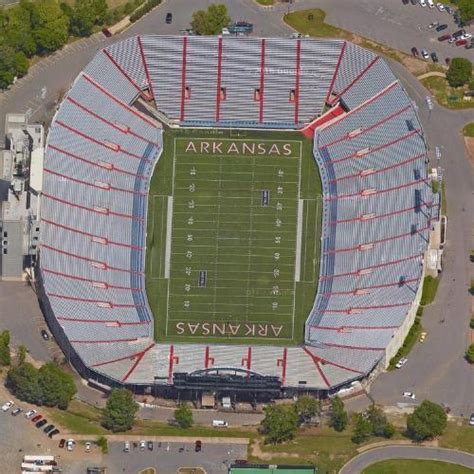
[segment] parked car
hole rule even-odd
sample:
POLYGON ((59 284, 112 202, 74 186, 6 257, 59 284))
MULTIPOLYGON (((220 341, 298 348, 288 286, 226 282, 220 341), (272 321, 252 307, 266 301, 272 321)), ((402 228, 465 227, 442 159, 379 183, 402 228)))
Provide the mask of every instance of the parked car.
POLYGON ((14 407, 14 403, 13 401, 9 401, 7 402, 2 406, 2 410, 3 412, 7 412, 13 405, 14 407))
POLYGON ((446 24, 441 24, 437 26, 436 29, 437 32, 440 32, 448 28, 448 25, 446 24))
POLYGON ((404 398, 416 399, 416 398, 415 394, 411 392, 406 391, 402 393, 404 398))
POLYGON ((468 41, 465 39, 460 39, 455 42, 456 47, 457 46, 463 46, 468 44, 468 41))
POLYGON ((469 420, 469 424, 470 426, 474 426, 474 414, 473 412, 470 416, 469 420))
POLYGON ((173 17, 172 13, 168 12, 166 15, 166 16, 165 20, 166 24, 170 24, 172 23, 172 19, 173 17))
POLYGON ((433 0, 427 0, 427 5, 428 3, 429 8, 434 8, 435 4, 434 4, 433 0))
POLYGON ((448 14, 452 15, 453 14, 455 10, 451 7, 449 5, 445 5, 445 10, 448 14))
POLYGON ((428 25, 428 29, 432 29, 438 26, 439 24, 439 22, 437 21, 435 21, 433 22, 428 25))
POLYGON ((41 419, 43 417, 41 416, 43 415, 39 414, 35 416, 30 420, 34 423, 35 423, 41 419))
POLYGON ((419 53, 417 48, 416 47, 412 47, 411 50, 412 55, 415 57, 419 57, 419 53))
POLYGON ((60 433, 60 430, 56 429, 52 430, 48 435, 51 439, 52 438, 56 435, 60 433))
POLYGON ((467 32, 463 34, 460 38, 461 39, 470 39, 472 38, 472 34, 467 32))
POLYGON ((43 418, 43 419, 37 422, 35 426, 39 429, 46 425, 48 423, 47 419, 43 418))
POLYGON ((421 50, 421 56, 426 60, 430 58, 428 57, 430 57, 428 52, 424 49, 421 50))
POLYGON ((427 334, 427 332, 423 331, 420 335, 419 342, 422 343, 425 341, 427 334))
POLYGON ((91 451, 92 447, 92 443, 89 441, 88 440, 85 444, 85 452, 88 453, 91 451))
POLYGON ((148 441, 147 443, 147 447, 149 451, 153 451, 154 447, 154 446, 152 441, 148 441))
POLYGON ((127 452, 126 453, 130 452, 130 442, 126 441, 124 443, 123 452, 127 452))
POLYGON ((435 63, 439 62, 438 56, 437 56, 436 52, 432 52, 430 56, 431 56, 432 61, 435 63))
POLYGON ((43 329, 42 331, 41 329, 41 335, 44 340, 47 341, 51 338, 50 337, 47 331, 43 329))
POLYGON ((426 7, 426 1, 424 0, 420 0, 419 3, 421 7, 426 7))
POLYGON ((451 35, 450 34, 446 34, 438 37, 438 41, 443 42, 441 41, 445 41, 451 39, 451 35))
POLYGON ((37 411, 33 409, 28 410, 25 414, 25 418, 29 419, 30 418, 37 414, 37 411))
POLYGON ((436 5, 436 6, 438 9, 438 10, 442 12, 443 11, 445 11, 445 7, 444 4, 438 2, 436 5))
POLYGON ((76 443, 75 443, 74 439, 68 439, 66 443, 67 450, 69 451, 73 451, 74 448, 76 443))
POLYGON ((407 362, 409 360, 406 358, 402 358, 397 362, 398 363, 394 366, 398 369, 402 368, 407 362))
POLYGON ((59 442, 58 447, 60 448, 64 448, 66 441, 63 437, 59 442))
POLYGON ((11 414, 12 416, 16 416, 23 412, 23 409, 22 409, 18 407, 12 411, 11 414))
POLYGON ((107 28, 103 28, 102 31, 103 35, 107 38, 111 37, 112 36, 112 32, 107 28))
POLYGON ((196 440, 195 445, 195 452, 200 452, 202 448, 202 444, 201 440, 196 440))
POLYGON ((144 451, 146 447, 146 442, 143 440, 140 441, 139 449, 140 447, 140 451, 144 451))
POLYGON ((452 34, 452 37, 457 39, 466 34, 466 31, 463 29, 461 29, 457 31, 452 34))
POLYGON ((406 5, 409 3, 409 0, 402 0, 402 2, 405 6, 406 5))
POLYGON ((48 434, 50 432, 55 429, 55 426, 52 424, 51 424, 47 426, 43 429, 44 432, 48 434))

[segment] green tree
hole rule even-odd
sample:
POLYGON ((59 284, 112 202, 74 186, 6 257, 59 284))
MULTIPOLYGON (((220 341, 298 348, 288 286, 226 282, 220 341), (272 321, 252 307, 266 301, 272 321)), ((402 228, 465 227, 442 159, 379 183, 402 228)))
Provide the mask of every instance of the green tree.
POLYGON ((26 357, 28 351, 26 347, 26 346, 21 344, 21 345, 18 346, 17 353, 17 364, 20 366, 25 363, 26 357))
POLYGON ((407 433, 409 437, 417 441, 421 441, 433 438, 442 434, 447 424, 447 416, 444 409, 439 405, 430 401, 425 400, 416 408, 412 414, 407 417, 407 433))
POLYGON ((5 42, 16 50, 24 53, 27 57, 31 57, 36 52, 37 46, 31 31, 31 4, 23 0, 21 0, 19 5, 11 8, 6 11, 6 23, 4 29, 5 42))
POLYGON ((470 81, 472 76, 472 65, 471 61, 465 58, 453 58, 450 63, 450 65, 446 75, 449 85, 453 87, 458 87, 462 86, 470 81))
POLYGON ((126 389, 113 389, 107 401, 106 406, 103 411, 102 425, 107 429, 115 432, 126 431, 132 428, 138 408, 138 404, 134 401, 132 392, 126 389))
POLYGON ((348 423, 348 416, 345 410, 343 401, 337 396, 331 399, 330 425, 332 427, 338 432, 342 432, 346 427, 348 423))
POLYGON ((39 378, 38 382, 42 392, 42 402, 47 406, 56 406, 61 409, 66 409, 69 403, 77 390, 72 376, 64 371, 54 363, 50 362, 43 365, 39 370, 39 378))
POLYGON ((70 20, 70 31, 72 35, 85 37, 92 34, 94 26, 99 24, 103 24, 107 13, 107 5, 105 0, 76 0, 70 20))
POLYGON ((467 23, 471 20, 474 19, 474 2, 471 0, 460 0, 457 4, 462 22, 467 23))
POLYGON ((185 403, 181 402, 178 407, 174 412, 174 417, 176 422, 180 428, 190 428, 193 424, 193 416, 192 411, 189 406, 185 403))
MULTIPOLYGON (((9 331, 5 330, 0 333, 0 365, 6 366, 10 365, 11 361, 10 348, 9 343, 10 345, 10 335, 9 331)), ((1 48, 0 50, 0 56, 1 54, 1 48)), ((1 58, 0 63, 1 65, 1 58)))
POLYGON ((471 344, 468 348, 466 352, 466 357, 467 361, 471 364, 474 364, 474 344, 471 344))
POLYGON ((60 6, 57 0, 38 0, 32 3, 31 17, 32 33, 37 45, 38 53, 49 53, 61 48, 66 42, 68 38, 69 24, 69 19, 60 6))
POLYGON ((369 439, 373 432, 373 427, 371 423, 367 418, 367 417, 362 414, 355 414, 355 425, 353 433, 351 439, 354 443, 359 444, 369 439))
POLYGON ((192 17, 191 26, 195 33, 202 35, 215 35, 221 33, 222 29, 230 23, 230 18, 228 15, 227 7, 222 4, 211 4, 207 10, 199 10, 193 13, 192 17))
POLYGON ((24 363, 20 365, 11 367, 8 372, 6 382, 7 387, 11 390, 14 395, 21 400, 24 401, 41 405, 42 403, 42 391, 39 382, 39 372, 31 363, 24 363))
POLYGON ((375 436, 379 436, 389 438, 393 436, 395 429, 388 421, 386 416, 382 410, 382 409, 375 405, 371 405, 364 414, 372 427, 372 434, 375 436))
POLYGON ((298 415, 301 423, 307 422, 313 417, 320 413, 320 402, 311 396, 302 396, 298 398, 295 404, 295 408, 298 415))
POLYGON ((290 440, 293 438, 298 428, 299 418, 297 413, 293 405, 281 405, 273 404, 267 406, 264 411, 265 415, 261 423, 261 430, 265 437, 265 442, 268 443, 275 444, 290 440))

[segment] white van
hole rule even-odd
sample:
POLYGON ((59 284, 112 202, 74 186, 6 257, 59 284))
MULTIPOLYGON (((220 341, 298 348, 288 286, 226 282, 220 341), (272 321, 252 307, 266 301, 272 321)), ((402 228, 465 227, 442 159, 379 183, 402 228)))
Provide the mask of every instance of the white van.
POLYGON ((223 420, 213 420, 212 425, 214 427, 227 427, 229 426, 228 422, 227 422, 223 420))
POLYGON ((429 8, 434 8, 435 4, 434 4, 433 0, 427 0, 427 1, 429 8))
POLYGON ((426 7, 426 1, 424 0, 420 0, 420 6, 425 7, 426 7))
POLYGON ((124 443, 123 452, 124 452, 128 453, 130 450, 130 443, 129 441, 125 441, 124 443))

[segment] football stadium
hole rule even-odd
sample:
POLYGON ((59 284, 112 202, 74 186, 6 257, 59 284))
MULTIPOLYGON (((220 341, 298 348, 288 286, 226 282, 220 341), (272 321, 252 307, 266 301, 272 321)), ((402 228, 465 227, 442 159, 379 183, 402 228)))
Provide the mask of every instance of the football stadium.
POLYGON ((67 358, 86 379, 109 386, 126 386, 138 393, 189 394, 195 396, 208 391, 274 399, 303 390, 325 397, 360 380, 365 382, 385 368, 403 342, 413 322, 421 294, 425 255, 433 225, 439 218, 438 194, 433 194, 427 171, 427 144, 412 101, 384 59, 370 51, 342 40, 239 37, 161 36, 134 36, 101 50, 75 80, 56 113, 49 132, 43 170, 40 253, 37 277, 40 302, 49 326, 67 358))

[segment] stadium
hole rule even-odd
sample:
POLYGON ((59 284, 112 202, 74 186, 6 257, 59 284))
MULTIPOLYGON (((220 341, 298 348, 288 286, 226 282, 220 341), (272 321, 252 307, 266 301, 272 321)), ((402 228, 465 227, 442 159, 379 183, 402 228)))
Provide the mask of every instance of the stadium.
POLYGON ((216 391, 267 398, 285 397, 304 389, 325 397, 358 380, 367 381, 386 367, 401 345, 414 320, 421 293, 425 254, 434 222, 439 219, 439 203, 427 173, 427 146, 412 101, 384 59, 361 47, 343 40, 178 36, 134 36, 101 50, 75 80, 55 115, 48 136, 43 170, 40 252, 37 276, 40 303, 50 328, 66 356, 85 379, 109 386, 126 386, 138 393, 189 394, 216 391))

